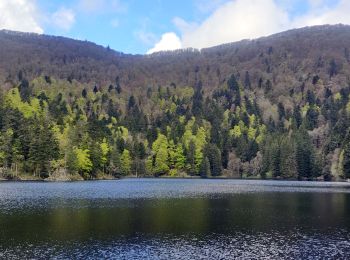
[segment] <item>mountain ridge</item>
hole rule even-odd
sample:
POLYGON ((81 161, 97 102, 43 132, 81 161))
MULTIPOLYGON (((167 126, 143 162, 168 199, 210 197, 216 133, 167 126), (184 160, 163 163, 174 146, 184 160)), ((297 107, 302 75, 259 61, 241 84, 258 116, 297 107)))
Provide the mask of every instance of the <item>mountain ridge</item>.
MULTIPOLYGON (((0 30, 0 54, 3 58, 0 62, 0 82, 11 81, 16 82, 16 75, 20 69, 29 79, 48 74, 61 79, 68 78, 86 83, 106 85, 114 82, 117 76, 124 85, 132 89, 136 87, 146 87, 152 85, 168 85, 172 83, 181 86, 193 86, 199 78, 202 82, 204 87, 214 88, 224 83, 231 74, 235 73, 239 78, 247 71, 252 70, 253 82, 255 86, 260 77, 273 78, 273 70, 281 61, 285 62, 287 67, 302 66, 301 60, 309 58, 315 63, 317 58, 322 57, 327 58, 324 62, 329 63, 332 58, 339 60, 343 65, 345 48, 350 45, 350 25, 323 25, 290 30, 261 38, 225 44, 200 50, 188 49, 155 53, 150 55, 140 55, 126 54, 86 41, 76 40, 59 36, 49 36, 30 33, 20 33, 9 31, 0 30), (335 37, 330 44, 328 37, 335 37)), ((301 67, 295 70, 307 69, 311 73, 317 73, 317 69, 309 67, 305 68, 301 67)), ((321 74, 326 74, 327 70, 321 70, 321 74)))

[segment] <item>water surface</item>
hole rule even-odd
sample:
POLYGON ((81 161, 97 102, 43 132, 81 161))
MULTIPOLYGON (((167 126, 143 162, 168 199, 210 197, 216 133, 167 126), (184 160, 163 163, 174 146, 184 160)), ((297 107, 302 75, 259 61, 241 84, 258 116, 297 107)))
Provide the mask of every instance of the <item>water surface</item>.
POLYGON ((328 183, 280 181, 161 179, 126 179, 117 181, 103 181, 56 183, 28 182, 0 182, 0 258, 12 259, 25 258, 91 259, 100 258, 133 259, 198 259, 202 258, 221 259, 239 258, 330 259, 350 259, 350 187, 348 183, 328 183))

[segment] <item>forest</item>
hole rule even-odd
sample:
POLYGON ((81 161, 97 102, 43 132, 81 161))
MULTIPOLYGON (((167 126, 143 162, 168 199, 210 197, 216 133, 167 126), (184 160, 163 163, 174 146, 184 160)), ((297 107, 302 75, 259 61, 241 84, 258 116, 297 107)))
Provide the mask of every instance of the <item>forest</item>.
POLYGON ((350 26, 336 25, 332 26, 319 26, 293 30, 251 41, 244 41, 201 50, 186 50, 148 55, 128 55, 91 43, 66 38, 6 31, 0 31, 0 175, 4 178, 56 178, 61 175, 74 179, 116 178, 124 176, 264 178, 315 180, 341 180, 350 178, 350 99, 350 30, 350 26))
MULTIPOLYGON (((0 121, 0 163, 3 176, 11 178, 21 175, 35 176, 45 178, 59 174, 77 175, 84 179, 94 179, 103 176, 161 176, 184 177, 188 176, 213 177, 305 179, 341 179, 350 178, 350 142, 349 137, 350 87, 346 86, 335 93, 325 87, 320 98, 313 91, 300 88, 298 92, 290 93, 291 97, 300 101, 293 106, 282 103, 270 104, 268 97, 272 82, 260 82, 259 93, 254 95, 250 85, 249 72, 245 76, 243 82, 239 81, 234 74, 220 87, 209 93, 204 91, 200 80, 192 87, 180 87, 175 85, 151 87, 135 91, 131 94, 125 92, 117 76, 114 83, 107 86, 92 86, 74 81, 59 80, 46 76, 36 78, 29 82, 21 71, 17 74, 19 84, 1 92, 0 121)), ((321 80, 316 76, 312 79, 314 85, 322 86, 321 80)))

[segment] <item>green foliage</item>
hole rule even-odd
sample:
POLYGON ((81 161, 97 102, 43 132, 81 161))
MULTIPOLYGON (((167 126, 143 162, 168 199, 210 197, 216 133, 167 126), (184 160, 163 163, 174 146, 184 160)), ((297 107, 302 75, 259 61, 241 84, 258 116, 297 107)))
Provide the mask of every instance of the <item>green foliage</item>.
POLYGON ((104 166, 107 163, 109 151, 110 151, 110 148, 106 140, 106 139, 105 137, 100 145, 101 153, 101 161, 104 166))
POLYGON ((124 175, 129 175, 131 172, 131 167, 132 161, 130 153, 127 149, 124 149, 124 150, 121 155, 120 160, 120 165, 121 173, 124 175))
POLYGON ((152 145, 152 152, 154 159, 154 163, 152 163, 152 170, 153 174, 157 175, 161 175, 167 173, 169 170, 168 162, 169 158, 168 153, 168 146, 169 146, 167 138, 162 134, 159 133, 157 138, 152 145))
POLYGON ((73 151, 75 158, 76 161, 75 162, 76 169, 81 173, 85 175, 91 171, 93 165, 90 158, 90 151, 87 149, 82 149, 74 146, 73 151))
MULTIPOLYGON (((193 87, 184 87, 172 85, 139 89, 131 94, 126 90, 121 91, 119 79, 104 86, 93 86, 75 81, 69 82, 57 80, 49 75, 27 82, 22 78, 19 85, 0 94, 0 166, 7 170, 46 177, 58 170, 66 170, 70 173, 78 173, 86 179, 97 178, 100 174, 123 175, 159 175, 180 176, 184 174, 203 177, 220 176, 224 170, 239 174, 243 172, 248 176, 270 176, 275 178, 312 179, 325 174, 329 158, 333 158, 332 165, 338 165, 337 174, 349 178, 350 174, 350 141, 344 135, 350 127, 349 112, 349 88, 342 88, 334 94, 326 89, 324 99, 320 103, 321 94, 309 89, 304 85, 297 95, 292 91, 289 99, 283 96, 273 97, 272 79, 259 79, 259 97, 255 96, 253 74, 238 77, 238 72, 211 93, 197 79, 193 87), (336 157, 337 150, 342 152, 336 157)), ((321 86, 322 81, 320 77, 316 86, 321 86)), ((327 178, 332 178, 328 170, 327 178)))
POLYGON ((186 157, 185 157, 183 149, 181 144, 178 144, 173 154, 173 158, 174 164, 175 169, 179 170, 183 170, 185 166, 186 161, 186 157))
POLYGON ((153 170, 154 174, 159 175, 165 174, 169 171, 169 167, 167 163, 168 159, 168 154, 167 147, 165 146, 160 146, 156 154, 155 158, 155 162, 153 170))
POLYGON ((266 141, 264 151, 263 170, 265 173, 271 172, 273 177, 292 178, 297 178, 301 179, 303 178, 310 179, 320 175, 320 162, 319 162, 308 134, 305 129, 301 129, 289 136, 284 134, 269 136, 266 141))
POLYGON ((40 113, 41 107, 40 107, 38 99, 34 98, 29 101, 31 102, 22 102, 18 88, 13 88, 6 94, 5 99, 5 106, 6 106, 13 109, 17 109, 22 113, 25 118, 30 118, 40 113))

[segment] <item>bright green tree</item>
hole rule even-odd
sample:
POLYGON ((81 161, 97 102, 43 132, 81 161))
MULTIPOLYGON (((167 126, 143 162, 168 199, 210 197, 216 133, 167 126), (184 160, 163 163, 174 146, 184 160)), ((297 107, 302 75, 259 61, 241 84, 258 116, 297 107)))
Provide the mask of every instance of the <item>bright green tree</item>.
POLYGON ((158 175, 167 173, 169 170, 169 157, 168 150, 169 144, 167 138, 163 134, 159 133, 157 138, 152 145, 152 154, 154 159, 153 162, 153 166, 152 170, 154 174, 158 175))
POLYGON ((76 158, 76 166, 79 172, 83 174, 84 178, 85 177, 87 173, 91 172, 93 164, 92 163, 90 157, 90 151, 87 149, 83 149, 75 147, 74 146, 73 150, 75 154, 76 158))
POLYGON ((155 164, 153 170, 156 175, 159 175, 167 173, 169 171, 168 160, 168 154, 167 147, 165 146, 160 146, 156 154, 155 160, 155 164))
POLYGON ((176 147, 176 149, 174 155, 175 167, 177 170, 181 170, 184 169, 186 160, 186 156, 185 158, 183 149, 182 144, 178 144, 176 147))
POLYGON ((131 173, 131 169, 132 159, 130 153, 127 149, 124 149, 120 158, 120 165, 121 171, 123 175, 127 175, 131 173))

